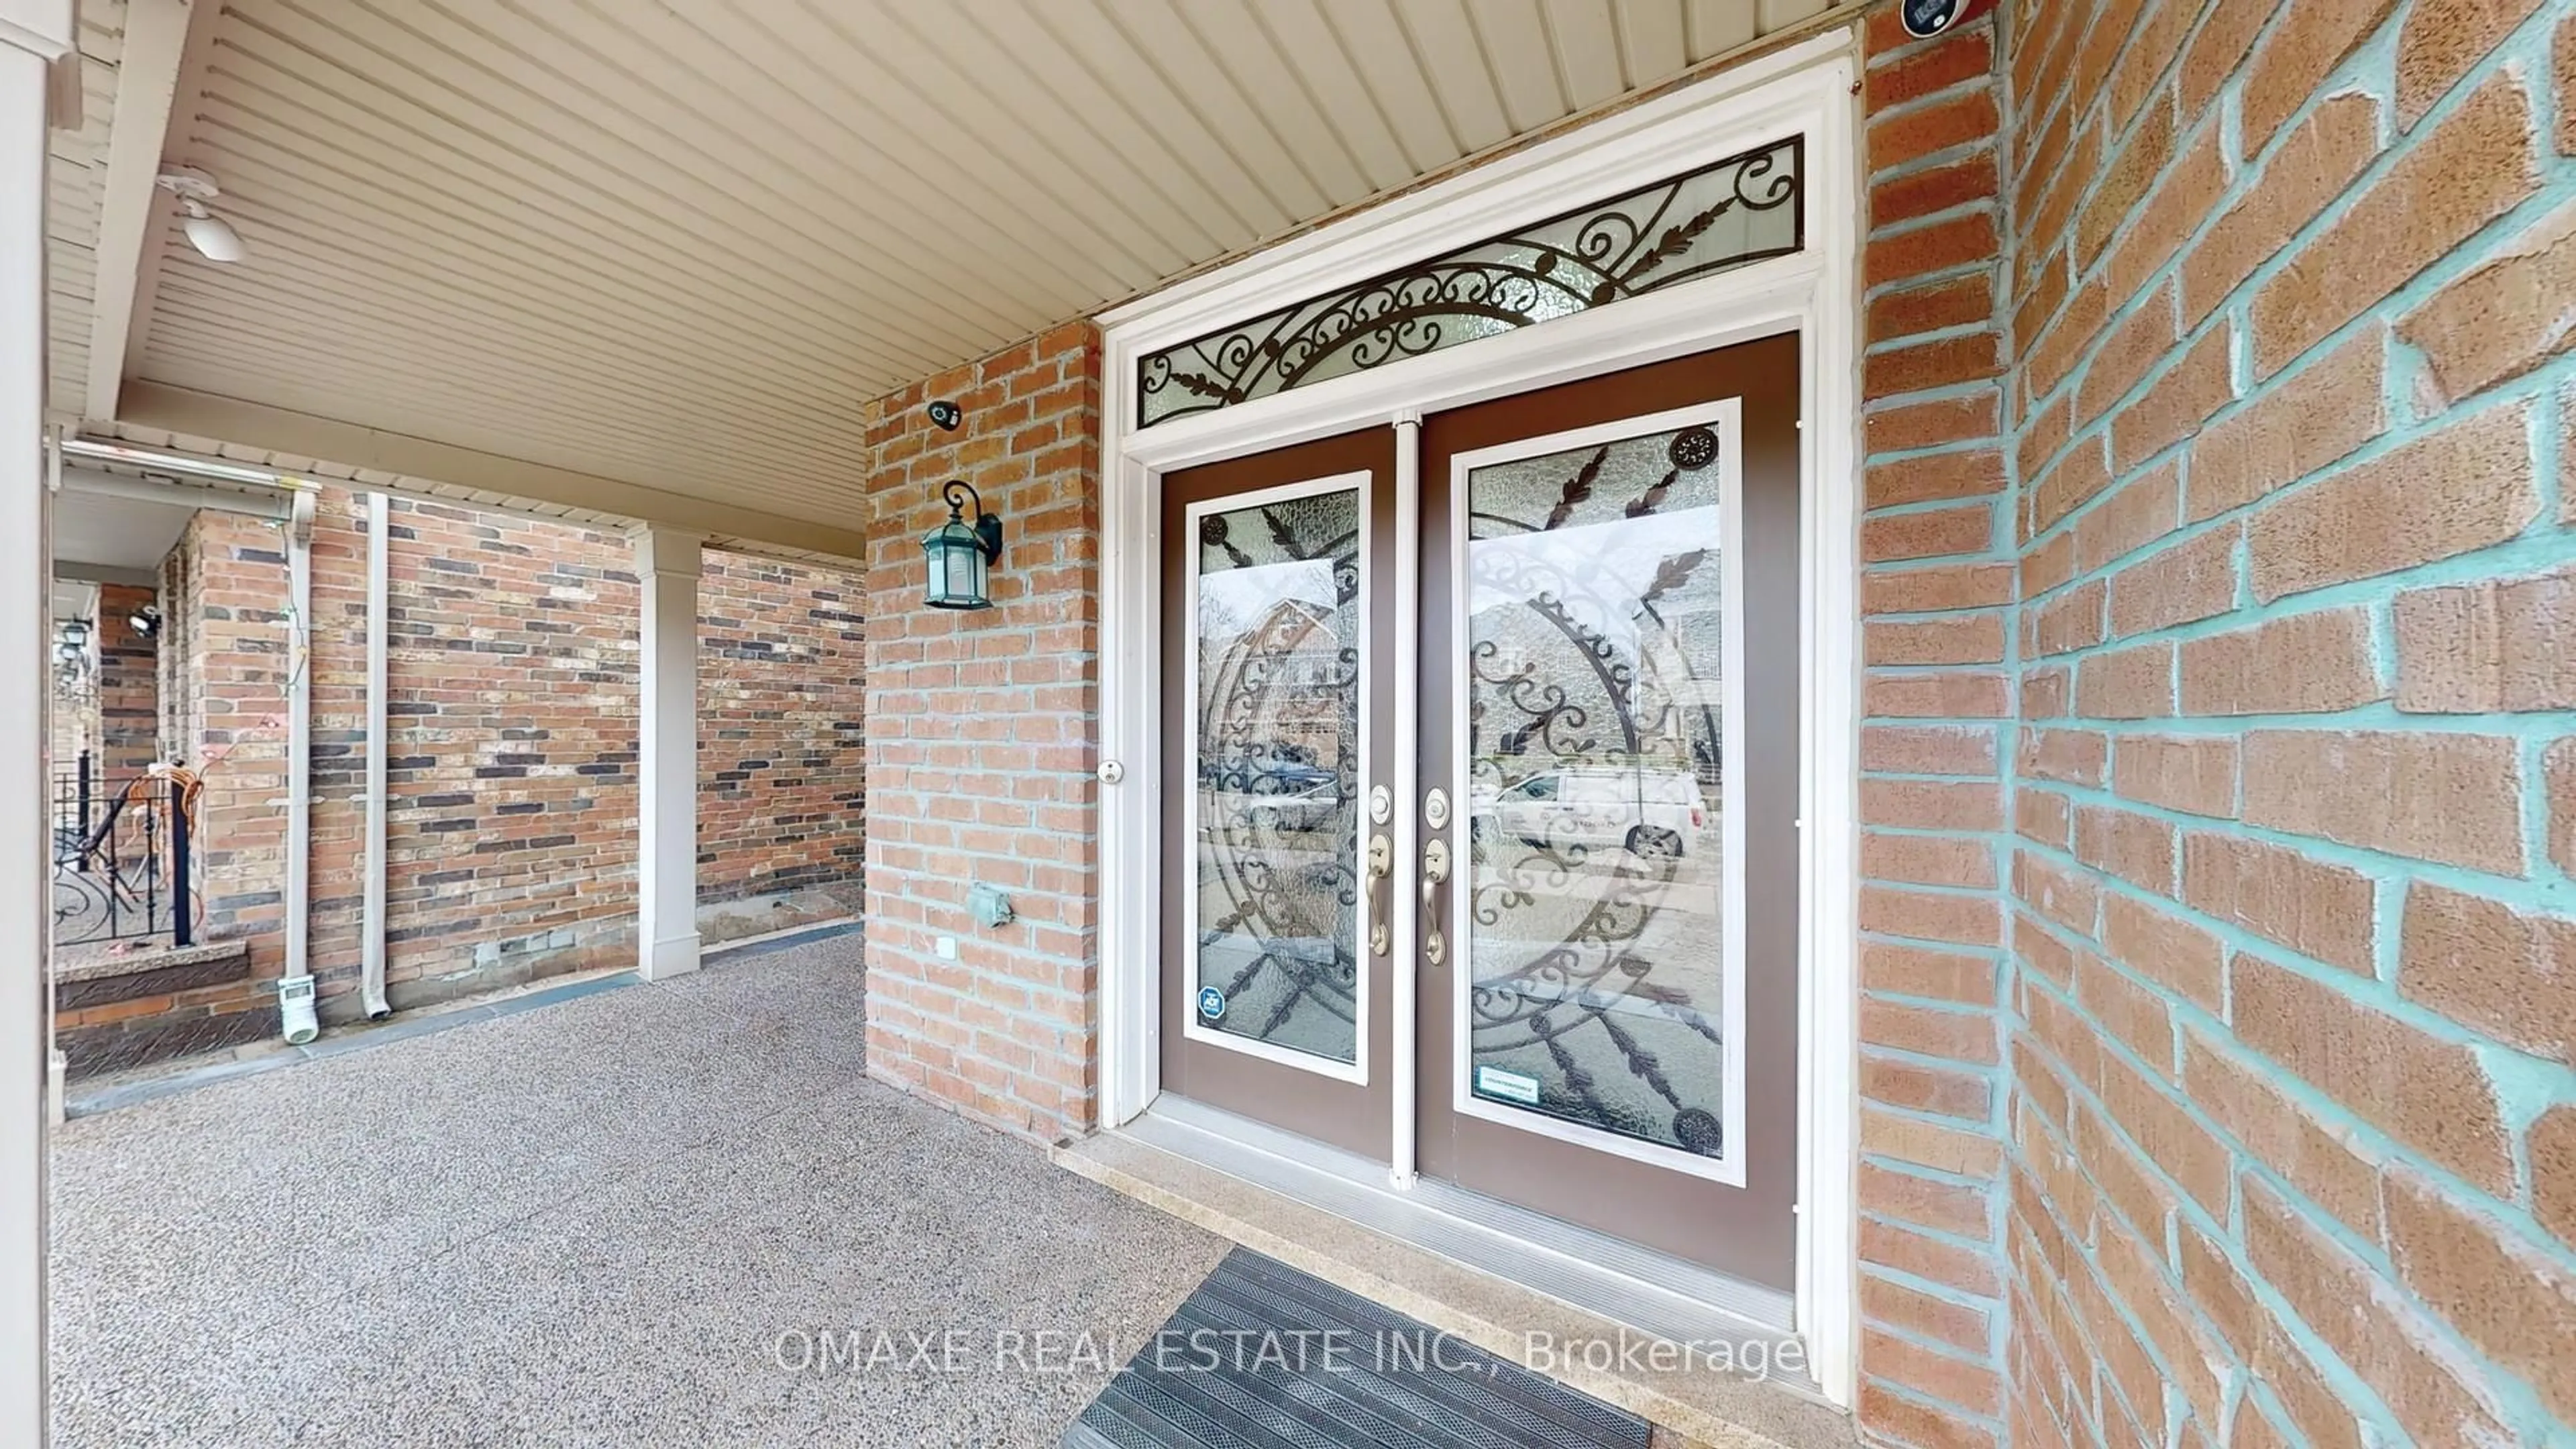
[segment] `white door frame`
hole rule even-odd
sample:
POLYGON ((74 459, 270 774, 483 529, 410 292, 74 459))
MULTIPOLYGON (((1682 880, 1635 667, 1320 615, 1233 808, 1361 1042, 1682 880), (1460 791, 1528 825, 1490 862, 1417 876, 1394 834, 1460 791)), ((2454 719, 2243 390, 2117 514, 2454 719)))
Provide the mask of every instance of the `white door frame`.
MULTIPOLYGON (((1122 782, 1102 790, 1102 871, 1100 1067, 1102 1124, 1114 1128, 1140 1115, 1159 1093, 1160 549, 1156 479, 1162 473, 1779 333, 1802 337, 1804 508, 1800 944, 1800 1147, 1795 1320, 1826 1396, 1848 1407, 1856 1391, 1856 1037, 1858 158, 1855 34, 1847 29, 1816 36, 1105 313, 1102 402, 1103 554, 1101 753, 1122 782), (1801 250, 1532 327, 1141 430, 1131 425, 1139 357, 1280 307, 1693 169, 1790 134, 1803 134, 1806 230, 1801 250)), ((1410 1133, 1398 1132, 1398 1182, 1408 1180, 1410 1133)), ((1399 963, 1415 945, 1404 928, 1394 944, 1399 963)), ((1410 1041, 1397 1043, 1397 1071, 1409 1071, 1410 1041)))

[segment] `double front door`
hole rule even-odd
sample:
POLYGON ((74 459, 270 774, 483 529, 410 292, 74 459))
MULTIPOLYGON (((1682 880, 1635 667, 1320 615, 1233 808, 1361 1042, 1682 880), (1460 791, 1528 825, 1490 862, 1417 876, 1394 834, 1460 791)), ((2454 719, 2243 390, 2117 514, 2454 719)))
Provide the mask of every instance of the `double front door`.
POLYGON ((1164 482, 1162 1072, 1166 1090, 1403 1168, 1783 1291, 1791 1286, 1795 1233, 1801 642, 1799 349, 1787 335, 1426 416, 1414 437, 1384 426, 1166 475, 1164 482))

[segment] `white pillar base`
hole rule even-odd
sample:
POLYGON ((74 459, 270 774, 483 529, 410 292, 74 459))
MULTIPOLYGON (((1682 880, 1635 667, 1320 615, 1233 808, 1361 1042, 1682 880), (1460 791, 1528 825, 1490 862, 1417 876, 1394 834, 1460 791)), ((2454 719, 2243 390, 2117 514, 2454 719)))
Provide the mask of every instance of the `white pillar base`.
POLYGON ((638 863, 638 973, 649 982, 696 971, 699 953, 696 890, 697 860, 695 793, 698 786, 697 727, 697 592, 702 565, 700 536, 650 527, 637 536, 637 567, 641 584, 638 863))
POLYGON ((656 981, 693 973, 700 969, 702 943, 700 934, 695 931, 647 942, 639 961, 639 976, 646 981, 656 981))

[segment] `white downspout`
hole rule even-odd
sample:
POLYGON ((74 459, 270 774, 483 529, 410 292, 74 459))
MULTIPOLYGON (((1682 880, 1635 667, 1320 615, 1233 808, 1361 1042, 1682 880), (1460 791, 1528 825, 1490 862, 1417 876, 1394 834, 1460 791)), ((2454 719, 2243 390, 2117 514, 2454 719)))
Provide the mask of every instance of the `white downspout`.
MULTIPOLYGON (((55 1044, 55 1012, 49 928, 47 935, 48 952, 43 973, 44 1038, 49 1047, 47 1066, 47 1121, 55 1128, 66 1123, 67 1054, 55 1044)), ((57 504, 63 485, 63 427, 58 424, 45 427, 45 506, 49 512, 57 504)), ((51 579, 50 524, 47 533, 45 559, 47 580, 51 579)), ((44 777, 50 787, 50 763, 44 777)), ((49 736, 40 733, 39 740, 48 740, 49 736)))
POLYGON ((389 525, 388 496, 378 491, 368 498, 367 655, 366 718, 367 758, 361 997, 364 1013, 371 1021, 388 1017, 386 911, 387 877, 389 525))
POLYGON ((307 1044, 319 1033, 309 956, 311 756, 311 540, 315 514, 314 495, 300 490, 294 497, 288 529, 288 555, 290 571, 287 784, 287 822, 284 842, 286 975, 278 984, 282 1035, 289 1044, 307 1044))

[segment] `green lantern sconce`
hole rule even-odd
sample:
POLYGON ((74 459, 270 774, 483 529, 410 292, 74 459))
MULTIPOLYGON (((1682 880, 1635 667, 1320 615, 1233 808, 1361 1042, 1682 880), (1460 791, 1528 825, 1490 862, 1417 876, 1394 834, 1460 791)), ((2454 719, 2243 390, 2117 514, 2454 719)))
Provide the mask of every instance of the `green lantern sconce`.
POLYGON ((988 567, 998 560, 1002 547, 1003 527, 1001 518, 984 510, 979 494, 961 479, 948 481, 941 492, 950 509, 949 518, 922 539, 927 568, 927 604, 937 609, 978 610, 991 607, 988 585, 988 567), (970 500, 976 509, 973 523, 968 523, 963 509, 970 500))

